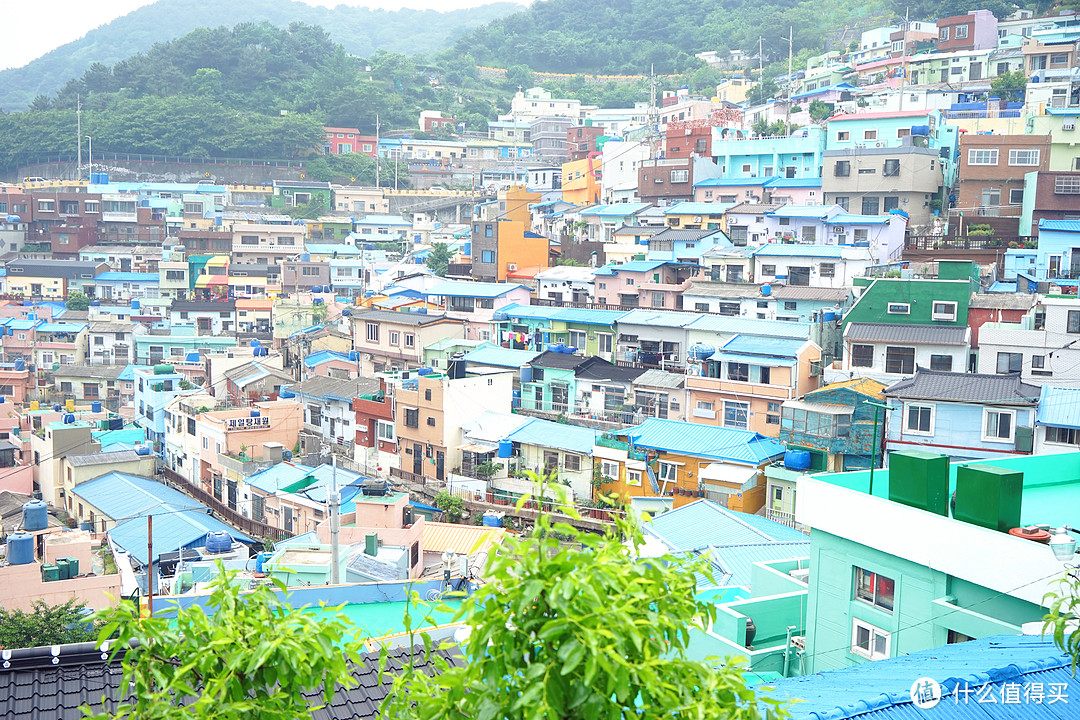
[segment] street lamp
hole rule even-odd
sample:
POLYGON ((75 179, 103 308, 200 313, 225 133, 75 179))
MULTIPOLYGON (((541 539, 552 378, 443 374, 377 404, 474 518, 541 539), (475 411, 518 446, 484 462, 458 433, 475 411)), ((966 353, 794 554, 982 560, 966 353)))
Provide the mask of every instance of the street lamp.
POLYGON ((873 488, 874 472, 877 462, 877 444, 878 420, 881 409, 887 411, 897 409, 887 404, 869 400, 864 400, 863 404, 871 406, 875 408, 872 446, 871 451, 871 458, 869 488, 869 494, 873 496, 873 488))

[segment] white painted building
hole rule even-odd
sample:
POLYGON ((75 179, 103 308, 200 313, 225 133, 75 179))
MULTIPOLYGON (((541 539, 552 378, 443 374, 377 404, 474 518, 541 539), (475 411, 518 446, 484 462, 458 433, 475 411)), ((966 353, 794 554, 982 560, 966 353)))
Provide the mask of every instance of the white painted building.
POLYGON ((874 264, 869 248, 816 245, 769 244, 754 252, 754 267, 753 280, 758 283, 778 282, 787 285, 805 286, 825 288, 843 288, 851 285, 854 278, 864 276, 867 269, 874 264))
POLYGON ((610 204, 632 202, 638 202, 638 169, 642 161, 647 160, 650 155, 648 142, 606 142, 601 154, 603 173, 601 179, 601 201, 610 204))
POLYGON ((535 276, 538 286, 538 298, 566 302, 593 302, 595 298, 594 268, 574 266, 555 266, 542 271, 535 276))
POLYGON ((967 370, 970 342, 970 327, 851 322, 845 329, 842 372, 829 371, 823 380, 828 383, 859 377, 866 377, 889 384, 913 375, 917 366, 935 370, 961 372, 967 370))
POLYGON ((1039 385, 1050 385, 1066 387, 1080 387, 1080 299, 1061 297, 1043 297, 1020 323, 987 322, 980 327, 977 366, 979 373, 1013 372, 1019 371, 1024 382, 1039 385))

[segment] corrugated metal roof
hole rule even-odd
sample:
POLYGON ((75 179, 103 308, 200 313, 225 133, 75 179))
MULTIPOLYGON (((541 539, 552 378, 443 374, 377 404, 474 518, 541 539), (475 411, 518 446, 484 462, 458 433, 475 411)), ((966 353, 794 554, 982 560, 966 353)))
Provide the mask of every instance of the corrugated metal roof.
POLYGON ((692 330, 714 331, 720 333, 740 333, 748 335, 806 340, 810 337, 811 324, 804 323, 713 315, 703 315, 690 325, 692 330))
POLYGON ((643 528, 645 532, 660 539, 674 551, 686 551, 737 546, 765 545, 779 542, 788 543, 797 542, 809 547, 809 538, 802 533, 765 518, 728 510, 709 500, 698 500, 683 507, 657 515, 643 528))
POLYGON ((532 418, 526 416, 489 410, 482 413, 474 419, 460 424, 464 442, 483 442, 496 443, 521 426, 528 423, 532 418))
POLYGON ((716 586, 734 585, 747 587, 751 585, 753 564, 762 562, 808 557, 810 544, 808 536, 792 531, 801 536, 801 540, 789 542, 763 543, 731 546, 713 549, 706 555, 719 572, 714 577, 716 586))
POLYGON ((160 277, 158 273, 121 272, 119 271, 110 271, 101 273, 94 277, 95 282, 120 281, 147 282, 159 282, 160 277))
POLYGON ((636 446, 679 453, 697 457, 732 461, 743 464, 756 465, 784 454, 785 447, 774 440, 748 430, 718 427, 654 418, 649 418, 644 423, 621 432, 632 438, 636 446))
POLYGON ((908 344, 967 345, 969 330, 967 326, 934 326, 930 325, 851 322, 843 335, 846 340, 853 340, 873 342, 901 342, 908 344))
POLYGON ((647 272, 667 264, 668 261, 660 260, 641 260, 639 261, 632 261, 617 265, 607 265, 596 270, 595 275, 614 275, 618 272, 647 272))
POLYGON ((475 282, 447 280, 437 284, 422 294, 429 296, 466 297, 494 298, 503 296, 517 288, 529 289, 525 285, 491 282, 475 282))
POLYGON ((88 328, 88 324, 51 322, 44 322, 37 326, 37 332, 46 333, 65 333, 78 334, 83 330, 88 328))
POLYGON ((801 300, 834 302, 838 303, 847 301, 850 297, 851 291, 847 288, 827 288, 807 286, 772 285, 772 294, 776 299, 789 300, 801 300))
POLYGON ((466 361, 475 363, 500 367, 517 368, 527 364, 540 355, 540 352, 534 351, 509 349, 496 346, 489 346, 475 349, 464 356, 466 361))
POLYGON ((794 359, 797 353, 807 341, 803 339, 792 339, 746 335, 740 334, 728 341, 722 348, 722 353, 737 353, 774 356, 794 359))
POLYGON ((312 473, 313 467, 287 462, 282 462, 256 473, 245 479, 246 484, 271 494, 275 494, 282 488, 292 485, 312 473))
POLYGON ((887 388, 883 393, 888 397, 977 403, 1034 405, 1039 399, 1040 387, 1021 382, 1019 372, 1011 374, 983 374, 935 371, 917 367, 915 375, 900 381, 887 388))
MULTIPOLYGON (((136 462, 146 456, 139 456, 134 450, 123 450, 121 451, 105 452, 83 455, 67 455, 64 459, 71 465, 75 467, 81 467, 108 464, 113 464, 131 462, 136 462)), ((111 444, 116 441, 110 441, 111 444)))
POLYGON ((582 209, 577 214, 581 216, 618 217, 633 215, 649 207, 650 203, 616 203, 618 204, 598 205, 582 209))
POLYGON ((586 455, 592 455, 597 434, 595 429, 573 425, 563 424, 537 418, 526 423, 507 435, 506 439, 524 444, 559 449, 586 455))
POLYGON ((770 243, 761 247, 753 253, 755 257, 820 257, 843 258, 843 248, 837 245, 831 246, 827 245, 789 244, 770 243))
POLYGON ((780 188, 816 188, 822 186, 822 178, 788 178, 775 176, 765 181, 762 185, 771 189, 780 188))
POLYGON ((753 364, 768 364, 769 366, 786 367, 791 367, 797 364, 796 358, 781 358, 758 355, 743 354, 724 351, 718 351, 709 357, 710 360, 753 364))
POLYGON ((307 367, 312 368, 324 363, 333 361, 352 362, 347 355, 335 351, 323 350, 305 357, 303 362, 307 367))
POLYGON ((680 374, 672 373, 661 370, 654 369, 650 369, 635 378, 632 384, 635 386, 644 386, 656 388, 678 389, 683 387, 685 383, 685 376, 680 374))
POLYGON ((835 214, 839 206, 833 205, 785 205, 770 213, 771 216, 780 217, 818 219, 828 218, 830 214, 835 214))
POLYGON ((1041 392, 1036 415, 1036 424, 1070 428, 1080 428, 1080 388, 1070 388, 1043 386, 1041 392))
POLYGON ((1039 230, 1067 232, 1080 232, 1080 221, 1076 220, 1058 220, 1042 219, 1039 223, 1039 230))
POLYGON ((874 225, 887 224, 892 216, 890 215, 867 215, 849 214, 846 213, 837 215, 828 221, 831 224, 846 225, 874 225))
POLYGON ((772 681, 770 697, 777 699, 799 699, 788 708, 796 719, 837 720, 859 717, 899 720, 956 719, 1011 720, 1018 717, 1063 720, 1076 717, 1075 699, 1080 693, 1080 678, 1073 676, 1069 668, 1069 657, 1054 646, 1052 638, 1002 635, 953 644, 841 669, 772 681), (1016 704, 1002 703, 1002 688, 1005 683, 1042 683, 1043 694, 1050 693, 1050 683, 1060 683, 1069 702, 1058 701, 1051 704, 1048 695, 1039 703, 1023 700, 1016 704), (924 711, 916 707, 911 700, 911 687, 916 679, 928 677, 940 683, 944 696, 936 707, 924 711), (992 688, 987 692, 994 702, 979 702, 977 693, 964 697, 965 689, 978 690, 988 685, 992 688), (953 694, 959 684, 961 695, 953 694))
POLYGON ((665 215, 699 215, 722 214, 735 205, 735 203, 696 202, 684 201, 667 207, 663 210, 665 215))
POLYGON ((449 549, 458 554, 473 554, 501 543, 506 533, 506 529, 484 526, 474 526, 428 521, 423 524, 422 537, 424 551, 442 553, 449 549))

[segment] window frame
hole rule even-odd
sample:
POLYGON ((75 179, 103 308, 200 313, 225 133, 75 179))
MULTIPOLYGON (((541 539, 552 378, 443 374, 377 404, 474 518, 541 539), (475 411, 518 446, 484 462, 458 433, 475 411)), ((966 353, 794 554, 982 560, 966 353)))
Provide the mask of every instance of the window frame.
POLYGON ((895 594, 896 584, 895 579, 879 574, 854 565, 853 588, 853 598, 885 612, 891 613, 895 612, 895 594), (882 579, 891 585, 890 601, 886 603, 879 595, 882 579), (864 577, 869 577, 870 592, 868 597, 863 591, 864 585, 861 581, 864 577))
POLYGON ((873 344, 861 343, 852 343, 851 350, 850 367, 873 367, 874 363, 875 347, 873 344), (860 358, 860 362, 856 362, 856 356, 860 354, 865 354, 865 348, 869 348, 869 362, 864 364, 860 363, 864 358, 860 358), (860 353, 855 352, 858 347, 860 349, 860 353))
POLYGON ((911 346, 887 346, 885 353, 885 372, 892 374, 909 375, 915 373, 915 367, 916 349, 911 346), (909 371, 904 369, 902 364, 901 369, 894 371, 889 369, 890 365, 890 360, 889 355, 892 350, 897 350, 910 351, 911 359, 909 371))
POLYGON ((967 166, 997 166, 999 163, 999 148, 968 148, 967 166))
POLYGON ((932 404, 918 403, 905 403, 903 409, 903 433, 907 434, 923 436, 934 436, 936 416, 936 405, 932 404), (916 428, 911 427, 913 411, 918 411, 919 422, 916 428), (921 429, 922 424, 921 420, 925 412, 927 416, 927 430, 921 429))
POLYGON ((1015 167, 1038 167, 1041 163, 1041 149, 1037 148, 1010 148, 1009 151, 1008 165, 1015 167), (1022 163, 1020 160, 1021 155, 1026 156, 1028 161, 1022 163))
POLYGON ((931 305, 932 309, 932 321, 946 321, 953 322, 957 320, 958 303, 954 301, 940 301, 934 300, 931 305), (951 312, 944 310, 939 311, 938 306, 951 306, 951 312))
POLYGON ((887 659, 891 657, 891 632, 882 629, 858 618, 852 618, 852 624, 851 645, 849 650, 852 654, 871 661, 887 659), (867 643, 867 649, 863 650, 858 642, 858 633, 860 629, 866 630, 868 634, 867 643), (884 638, 885 647, 883 653, 875 652, 875 638, 884 638))
POLYGON ((990 407, 984 407, 981 428, 981 436, 983 442, 987 442, 1007 444, 1011 444, 1015 442, 1016 429, 1016 410, 1004 408, 990 407), (987 430, 991 415, 997 415, 997 429, 1000 434, 1002 417, 1009 417, 1008 435, 1004 437, 1000 435, 988 435, 987 430))

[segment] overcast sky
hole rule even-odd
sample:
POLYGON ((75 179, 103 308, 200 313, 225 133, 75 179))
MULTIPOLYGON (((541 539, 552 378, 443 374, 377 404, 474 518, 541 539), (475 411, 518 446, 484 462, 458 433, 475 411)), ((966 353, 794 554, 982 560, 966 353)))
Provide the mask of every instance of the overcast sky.
MULTIPOLYGON (((4 40, 0 44, 0 69, 20 67, 62 45, 80 38, 89 31, 143 6, 151 4, 156 0, 4 0, 4 40)), ((396 0, 393 6, 423 9, 449 10, 486 4, 495 0, 396 0)), ((332 7, 343 5, 381 7, 388 10, 389 3, 372 0, 300 0, 308 4, 332 7)))

